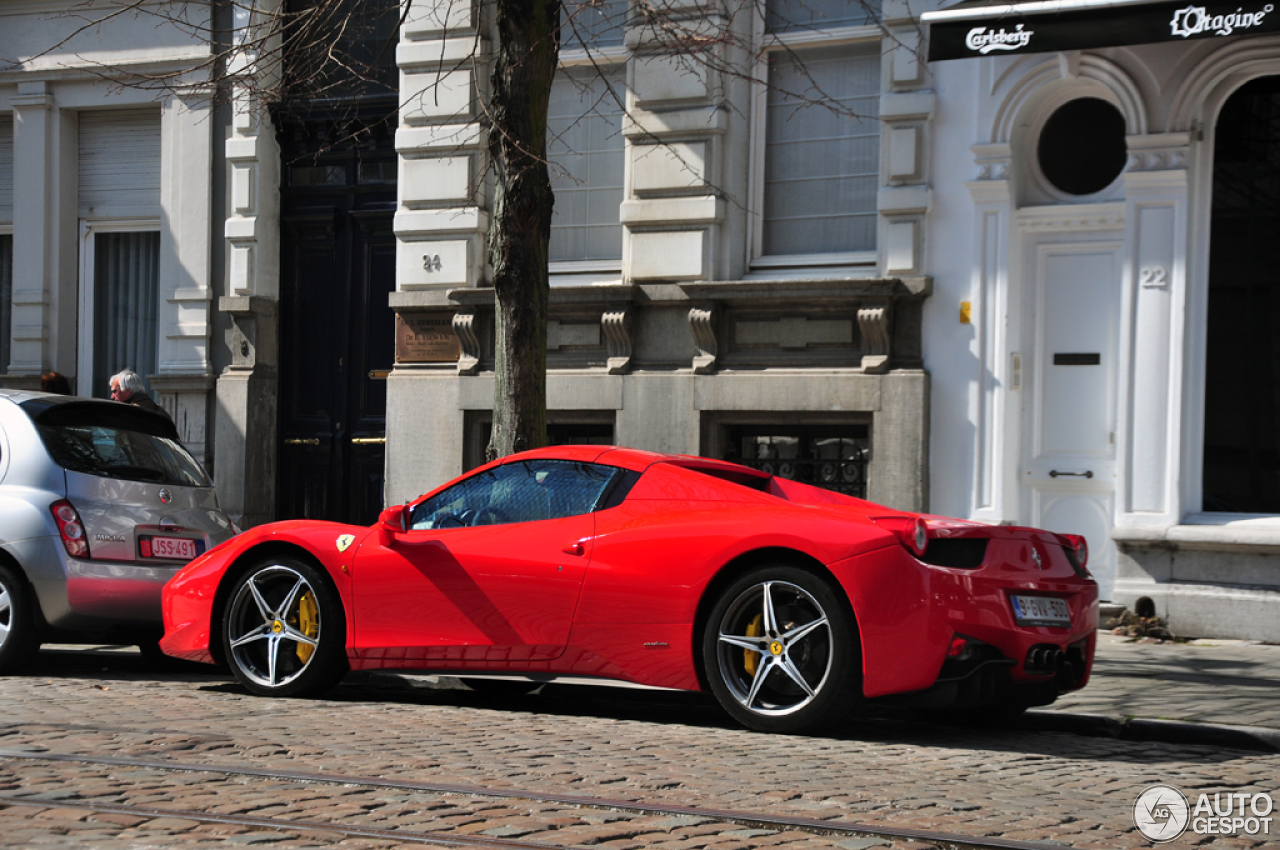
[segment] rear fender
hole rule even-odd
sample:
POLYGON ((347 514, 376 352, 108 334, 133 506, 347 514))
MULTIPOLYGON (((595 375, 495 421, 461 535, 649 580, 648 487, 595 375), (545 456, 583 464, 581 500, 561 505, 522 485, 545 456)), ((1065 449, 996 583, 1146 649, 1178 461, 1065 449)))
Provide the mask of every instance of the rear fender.
POLYGON ((832 564, 831 570, 846 592, 858 623, 863 649, 863 687, 865 696, 872 697, 925 688, 935 681, 941 668, 950 634, 946 623, 934 615, 930 603, 930 576, 927 567, 910 556, 902 546, 892 545, 832 564))

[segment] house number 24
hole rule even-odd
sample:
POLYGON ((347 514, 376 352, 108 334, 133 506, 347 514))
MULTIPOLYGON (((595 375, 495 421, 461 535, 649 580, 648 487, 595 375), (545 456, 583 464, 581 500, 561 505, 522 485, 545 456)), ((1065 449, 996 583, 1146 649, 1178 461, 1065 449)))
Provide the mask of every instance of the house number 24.
POLYGON ((429 255, 423 255, 423 269, 428 272, 437 272, 441 270, 442 266, 442 262, 439 255, 429 255))
POLYGON ((1140 269, 1140 285, 1144 287, 1148 287, 1152 288, 1165 286, 1167 282, 1166 275, 1166 268, 1159 266, 1148 266, 1140 269))

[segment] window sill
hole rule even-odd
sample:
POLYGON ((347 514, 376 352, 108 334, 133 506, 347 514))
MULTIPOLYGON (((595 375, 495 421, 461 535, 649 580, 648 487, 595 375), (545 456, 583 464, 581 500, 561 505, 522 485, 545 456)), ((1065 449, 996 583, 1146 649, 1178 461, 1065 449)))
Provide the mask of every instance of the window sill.
POLYGON ((551 287, 594 285, 618 285, 622 283, 622 273, 619 261, 606 261, 553 262, 549 264, 549 283, 551 287))
POLYGON ((1170 526, 1119 526, 1112 531, 1112 539, 1120 545, 1135 548, 1166 548, 1248 553, 1280 553, 1280 516, 1253 514, 1201 514, 1188 515, 1182 524, 1170 526))
POLYGON ((823 279, 873 278, 878 276, 877 257, 875 252, 852 252, 833 254, 767 256, 755 258, 750 265, 750 271, 744 276, 744 280, 783 279, 823 279))

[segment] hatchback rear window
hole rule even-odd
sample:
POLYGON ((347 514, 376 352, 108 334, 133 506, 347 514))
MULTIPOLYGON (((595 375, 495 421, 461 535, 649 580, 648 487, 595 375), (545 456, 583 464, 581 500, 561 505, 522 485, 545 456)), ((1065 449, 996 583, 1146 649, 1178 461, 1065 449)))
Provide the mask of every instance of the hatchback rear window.
POLYGON ((39 411, 29 410, 44 444, 55 462, 68 471, 110 478, 183 486, 207 487, 212 486, 207 474, 176 438, 173 426, 162 417, 113 403, 63 403, 39 411))

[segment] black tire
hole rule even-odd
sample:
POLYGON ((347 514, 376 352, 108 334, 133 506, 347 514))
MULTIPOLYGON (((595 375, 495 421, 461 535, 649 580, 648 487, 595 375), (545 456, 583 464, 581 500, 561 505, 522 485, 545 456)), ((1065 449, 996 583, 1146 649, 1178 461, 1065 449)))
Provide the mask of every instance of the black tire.
POLYGON ((526 695, 541 687, 543 683, 519 679, 483 679, 463 678, 459 680, 473 691, 486 696, 501 697, 516 697, 526 695))
POLYGON ((338 595, 318 569, 296 558, 286 557, 262 560, 237 579, 229 595, 220 630, 224 655, 234 676, 252 693, 267 696, 290 697, 315 697, 334 686, 349 669, 345 651, 346 626, 344 609, 338 595))
POLYGON ((711 690, 724 709, 743 726, 760 731, 780 733, 810 732, 822 729, 848 713, 859 702, 861 687, 861 651, 855 622, 842 593, 826 580, 797 566, 773 566, 754 570, 737 579, 722 593, 712 609, 702 636, 702 658, 711 690))
POLYGON ((0 676, 19 670, 30 661, 39 648, 34 615, 34 598, 22 576, 14 568, 0 563, 0 676))

